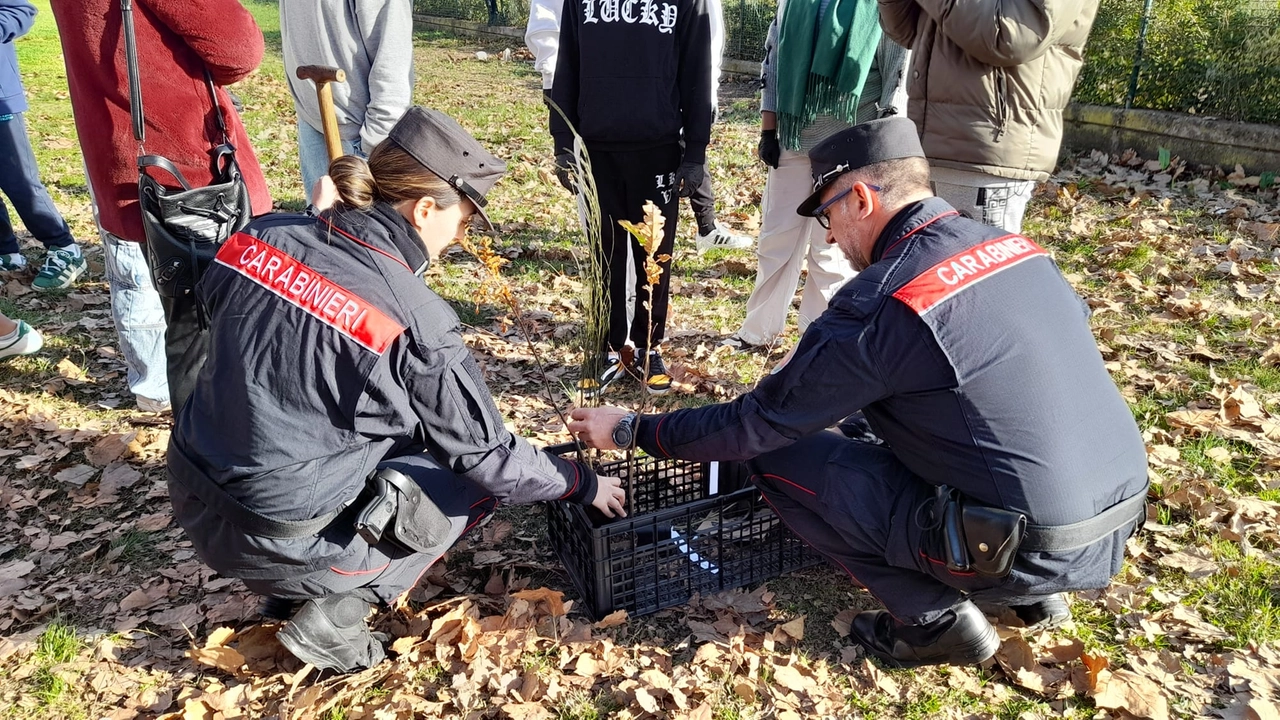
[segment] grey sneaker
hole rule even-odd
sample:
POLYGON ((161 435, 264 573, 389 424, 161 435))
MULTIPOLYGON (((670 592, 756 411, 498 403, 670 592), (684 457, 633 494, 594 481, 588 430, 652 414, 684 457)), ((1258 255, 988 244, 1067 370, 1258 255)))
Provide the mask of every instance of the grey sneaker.
POLYGON ((34 354, 43 347, 43 336, 24 321, 17 319, 17 330, 13 337, 7 340, 0 340, 0 358, 34 354))
POLYGON ((49 291, 67 288, 75 282, 87 269, 87 263, 83 255, 58 248, 52 248, 47 253, 38 274, 32 283, 32 289, 39 291, 49 291))
POLYGON ((13 253, 11 254, 0 254, 0 272, 17 272, 23 270, 27 267, 27 262, 24 256, 19 253, 13 253))
POLYGON ((702 254, 709 250, 738 250, 751 248, 755 241, 749 236, 734 234, 717 221, 714 230, 706 235, 698 234, 696 238, 696 247, 698 254, 702 254))

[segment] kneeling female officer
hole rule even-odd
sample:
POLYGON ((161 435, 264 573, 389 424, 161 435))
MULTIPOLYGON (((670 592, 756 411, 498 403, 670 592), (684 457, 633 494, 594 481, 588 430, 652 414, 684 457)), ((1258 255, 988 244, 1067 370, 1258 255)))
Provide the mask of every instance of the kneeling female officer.
POLYGON ((225 243, 197 290, 210 321, 210 351, 194 392, 177 419, 168 454, 169 488, 176 518, 205 562, 222 575, 241 578, 250 589, 267 597, 282 619, 298 601, 305 601, 278 637, 295 656, 318 667, 349 671, 379 663, 384 651, 364 622, 372 603, 388 603, 412 587, 425 569, 497 504, 562 499, 593 505, 609 516, 621 511, 624 495, 617 478, 598 478, 586 467, 536 450, 508 431, 459 333, 459 318, 420 278, 431 259, 464 234, 474 211, 487 223, 485 194, 506 168, 448 116, 414 106, 365 160, 344 156, 330 166, 339 204, 317 215, 280 214, 262 217, 225 243))

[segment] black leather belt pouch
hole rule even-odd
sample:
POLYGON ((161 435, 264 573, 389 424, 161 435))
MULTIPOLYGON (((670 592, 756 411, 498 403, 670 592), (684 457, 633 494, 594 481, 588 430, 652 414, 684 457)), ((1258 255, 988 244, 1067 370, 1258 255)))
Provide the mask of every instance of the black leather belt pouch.
POLYGON ((1027 522, 1025 515, 1007 510, 964 503, 959 513, 971 569, 980 575, 991 577, 1002 578, 1009 574, 1024 536, 1027 522))
POLYGON ((437 551, 452 536, 452 522, 414 481, 394 469, 382 467, 369 478, 372 499, 356 517, 355 529, 371 546, 383 541, 389 541, 411 552, 424 553, 437 551))

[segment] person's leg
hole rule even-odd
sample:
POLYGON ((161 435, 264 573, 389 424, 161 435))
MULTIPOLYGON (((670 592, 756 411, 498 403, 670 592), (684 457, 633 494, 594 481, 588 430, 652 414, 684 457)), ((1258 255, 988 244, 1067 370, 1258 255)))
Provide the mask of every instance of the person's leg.
POLYGON ((0 312, 0 358, 34 354, 43 347, 43 338, 40 333, 22 320, 12 320, 0 312))
POLYGON ((801 300, 798 325, 801 332, 824 312, 831 298, 843 285, 854 277, 856 273, 837 245, 827 243, 825 230, 814 220, 809 219, 804 234, 808 236, 807 273, 801 300))
MULTIPOLYGON (((6 121, 0 121, 0 188, 8 198, 29 232, 47 248, 65 248, 75 245, 75 241, 65 220, 57 209, 39 176, 35 156, 30 143, 22 113, 15 113, 6 121)), ((0 253, 7 251, 0 246, 0 253)))
POLYGON ((836 432, 825 431, 802 439, 785 448, 760 456, 751 462, 752 480, 772 502, 787 497, 821 519, 823 524, 810 526, 802 516, 796 523, 797 533, 803 538, 809 530, 841 539, 846 549, 819 548, 826 554, 837 557, 839 564, 900 618, 912 622, 928 622, 960 600, 961 592, 918 570, 918 563, 912 559, 921 549, 923 531, 906 516, 932 496, 927 484, 914 475, 884 446, 851 440, 836 432))
MULTIPOLYGON (((379 638, 371 634, 365 621, 372 604, 390 605, 416 585, 422 574, 467 532, 496 507, 496 501, 477 486, 439 465, 427 454, 384 460, 379 467, 394 469, 413 480, 448 521, 448 530, 440 534, 438 543, 427 552, 413 553, 388 540, 356 552, 341 565, 296 580, 247 582, 251 589, 276 600, 298 598, 307 600, 277 637, 295 656, 318 667, 350 671, 378 664, 385 655, 379 638)), ((358 536, 351 541, 364 544, 358 536)))
POLYGON ((0 197, 0 271, 16 271, 25 267, 25 258, 21 257, 19 244, 5 202, 0 197))
POLYGON ((629 275, 628 260, 632 245, 629 234, 618 225, 618 220, 630 219, 627 203, 625 167, 611 152, 591 151, 591 171, 597 192, 600 215, 600 251, 603 268, 602 279, 606 293, 610 300, 608 330, 605 351, 618 351, 626 344, 630 322, 627 311, 629 275))
POLYGON ((305 121, 300 118, 297 121, 297 133, 300 168, 305 196, 309 198, 311 192, 319 178, 327 173, 329 161, 323 133, 313 128, 305 121))
POLYGON ((757 247, 758 267, 754 290, 747 303, 746 318, 735 335, 749 345, 763 345, 772 341, 785 327, 786 317, 799 280, 800 268, 807 246, 809 226, 817 221, 796 215, 795 209, 811 191, 812 183, 808 158, 802 154, 783 150, 778 168, 769 170, 762 202, 762 223, 757 247))
POLYGON ((987 659, 999 646, 998 636, 977 608, 960 592, 998 584, 975 576, 956 577, 935 565, 937 533, 925 513, 932 498, 932 487, 911 473, 886 447, 850 439, 837 432, 828 431, 804 438, 789 447, 761 456, 752 462, 753 480, 792 528, 844 569, 883 603, 886 609, 862 612, 853 619, 853 637, 871 653, 891 664, 903 666, 942 663, 970 664, 987 659))
POLYGON ((716 230, 716 221, 715 202, 712 185, 710 166, 708 162, 704 167, 703 181, 689 198, 689 203, 694 215, 699 235, 708 235, 716 230))
POLYGON ((113 317, 120 342, 120 350, 128 369, 127 380, 130 391, 138 398, 140 409, 158 411, 169 407, 170 393, 166 372, 165 313, 160 298, 153 287, 143 245, 122 239, 104 231, 101 235, 113 317))
POLYGON ((668 313, 670 280, 674 244, 678 222, 679 199, 674 187, 674 177, 680 161, 680 147, 674 144, 642 153, 630 153, 629 158, 633 165, 627 180, 627 219, 635 223, 644 224, 644 203, 653 201, 665 219, 662 238, 655 254, 661 271, 650 291, 646 268, 646 254, 638 241, 632 238, 631 251, 636 260, 634 269, 636 302, 630 332, 630 340, 638 350, 656 349, 665 337, 665 325, 668 313))
MULTIPOLYGON (((297 131, 300 166, 305 196, 309 199, 316 183, 320 177, 328 173, 329 161, 327 147, 323 132, 312 127, 300 117, 297 121, 297 131)), ((366 151, 356 142, 342 140, 343 153, 366 157, 366 151)))

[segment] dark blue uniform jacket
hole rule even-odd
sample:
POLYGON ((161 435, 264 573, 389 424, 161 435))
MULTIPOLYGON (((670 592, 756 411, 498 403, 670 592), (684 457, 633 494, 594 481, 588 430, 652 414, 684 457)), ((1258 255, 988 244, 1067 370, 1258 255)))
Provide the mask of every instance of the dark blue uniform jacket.
MULTIPOLYGON (((836 293, 825 313, 806 330, 790 363, 733 402, 641 418, 638 442, 647 453, 698 460, 750 459, 833 425, 858 410, 906 467, 931 485, 951 485, 978 502, 1024 513, 1033 525, 1062 525, 1088 519, 1118 502, 1146 491, 1147 469, 1144 444, 1133 417, 1105 369, 1088 323, 1088 308, 1067 283, 1046 251, 1029 240, 963 217, 942 200, 934 198, 904 208, 886 228, 874 247, 871 265, 836 293)), ((1123 537, 1116 536, 1108 548, 1092 549, 1107 557, 1123 551, 1123 537)))
MULTIPOLYGON (((226 242, 197 290, 211 317, 211 348, 193 394, 180 413, 169 449, 250 509, 277 521, 309 520, 353 501, 362 490, 367 476, 384 459, 423 452, 502 502, 521 503, 562 498, 588 502, 595 492, 595 475, 580 465, 539 451, 507 430, 475 363, 461 339, 459 320, 454 311, 415 274, 428 260, 413 228, 390 205, 378 204, 370 212, 345 211, 314 216, 281 214, 263 217, 226 242)), ((364 548, 350 527, 332 527, 315 537, 283 540, 249 536, 213 513, 180 483, 170 482, 176 516, 207 564, 223 574, 245 578, 279 579, 327 567, 364 548)), ((186 463, 170 461, 170 472, 181 472, 186 463)))

